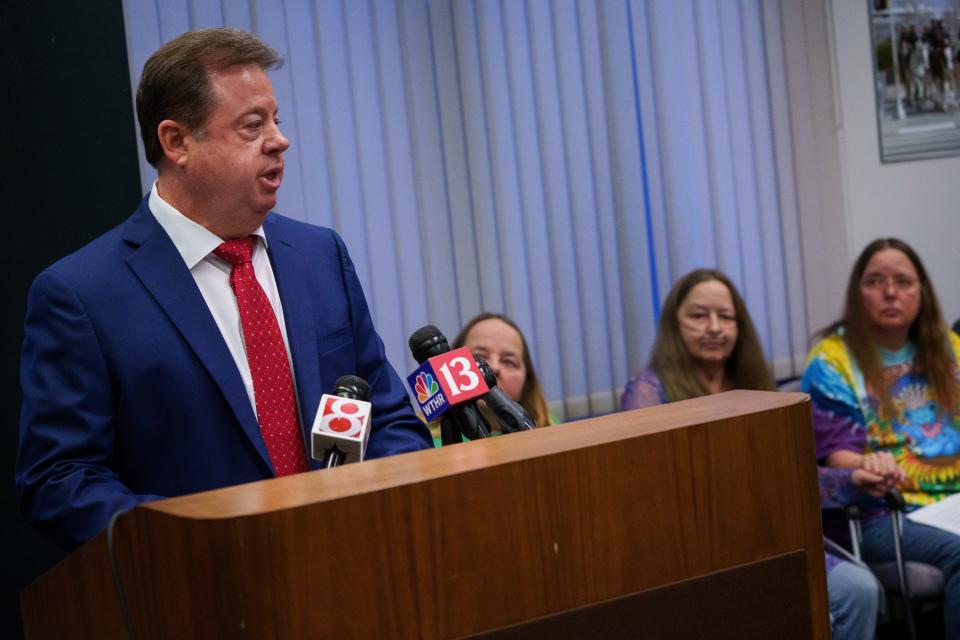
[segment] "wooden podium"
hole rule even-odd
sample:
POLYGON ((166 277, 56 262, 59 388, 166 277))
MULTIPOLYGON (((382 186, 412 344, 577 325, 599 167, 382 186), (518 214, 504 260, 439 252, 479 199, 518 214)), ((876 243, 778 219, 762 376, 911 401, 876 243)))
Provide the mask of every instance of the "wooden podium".
POLYGON ((829 638, 824 561, 809 401, 802 393, 734 392, 495 438, 145 504, 117 518, 112 534, 112 560, 106 533, 98 535, 22 592, 21 600, 26 638, 488 638, 829 638))

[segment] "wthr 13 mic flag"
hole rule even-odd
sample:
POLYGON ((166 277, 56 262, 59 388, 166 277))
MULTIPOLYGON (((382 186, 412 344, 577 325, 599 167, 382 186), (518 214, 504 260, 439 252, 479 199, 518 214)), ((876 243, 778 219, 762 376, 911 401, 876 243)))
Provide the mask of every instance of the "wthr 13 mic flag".
POLYGON ((407 378, 408 384, 414 394, 424 418, 429 422, 437 420, 452 407, 484 395, 489 390, 469 348, 463 347, 427 359, 407 378))

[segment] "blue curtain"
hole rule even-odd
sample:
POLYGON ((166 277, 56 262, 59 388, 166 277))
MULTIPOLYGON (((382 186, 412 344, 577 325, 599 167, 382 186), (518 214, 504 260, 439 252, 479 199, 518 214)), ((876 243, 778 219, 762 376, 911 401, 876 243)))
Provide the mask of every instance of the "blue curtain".
MULTIPOLYGON (((606 0, 286 0, 282 2, 124 0, 132 81, 135 87, 146 58, 164 42, 189 29, 226 25, 252 30, 284 55, 286 64, 272 75, 287 136, 293 141, 278 211, 339 230, 350 248, 391 361, 402 373, 413 368, 405 340, 421 324, 436 323, 451 339, 466 320, 483 310, 509 313, 524 330, 552 409, 566 419, 609 412, 630 372, 644 367, 655 332, 661 299, 678 276, 701 265, 723 268, 741 289, 776 372, 783 378, 794 373, 806 350, 806 328, 789 149, 778 1, 606 0)), ((144 189, 153 181, 153 170, 142 161, 144 189)))

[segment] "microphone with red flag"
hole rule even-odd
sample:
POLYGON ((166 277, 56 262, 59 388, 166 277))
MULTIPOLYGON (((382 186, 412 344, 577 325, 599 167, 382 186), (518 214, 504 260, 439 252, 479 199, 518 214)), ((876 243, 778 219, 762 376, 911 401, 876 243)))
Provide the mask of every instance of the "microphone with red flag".
POLYGON ((363 460, 369 435, 372 406, 368 400, 370 396, 370 388, 367 382, 358 376, 347 375, 339 378, 335 384, 333 394, 324 394, 321 398, 317 415, 313 424, 311 434, 312 447, 311 454, 313 458, 322 462, 324 469, 363 460))
POLYGON ((477 366, 472 353, 466 346, 427 359, 408 378, 408 383, 415 394, 421 411, 428 422, 433 422, 457 405, 474 400, 488 392, 489 388, 481 372, 477 366))
POLYGON ((434 325, 426 325, 412 334, 409 340, 410 351, 420 366, 406 378, 426 422, 440 421, 442 444, 447 445, 461 442, 463 436, 472 439, 489 437, 490 427, 476 406, 476 399, 490 390, 470 351, 467 347, 451 350, 445 336, 434 325))

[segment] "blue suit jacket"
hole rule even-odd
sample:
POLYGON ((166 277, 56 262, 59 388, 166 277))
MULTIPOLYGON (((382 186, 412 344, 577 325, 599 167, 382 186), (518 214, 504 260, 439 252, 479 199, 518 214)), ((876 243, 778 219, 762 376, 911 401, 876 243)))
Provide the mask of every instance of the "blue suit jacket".
MULTIPOLYGON (((240 374, 193 278, 171 240, 149 211, 146 199, 125 223, 45 270, 35 279, 29 294, 21 365, 22 405, 19 448, 15 474, 24 515, 63 547, 72 548, 104 529, 114 511, 128 509, 146 500, 179 495, 273 477, 274 473, 240 374)), ((360 284, 343 242, 333 231, 270 214, 263 225, 284 312, 308 453, 309 430, 323 392, 329 393, 339 375, 356 374, 370 382, 374 409, 367 458, 433 447, 427 428, 416 418, 400 379, 386 359, 381 340, 375 332, 360 284)))

